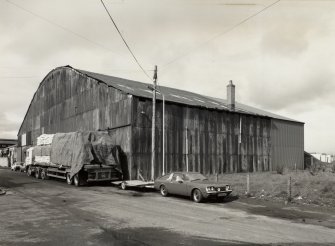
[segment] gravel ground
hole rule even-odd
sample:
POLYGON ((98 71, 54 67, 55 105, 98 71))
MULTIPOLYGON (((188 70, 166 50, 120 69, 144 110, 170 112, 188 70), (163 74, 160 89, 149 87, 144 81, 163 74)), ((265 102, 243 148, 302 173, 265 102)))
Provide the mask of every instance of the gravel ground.
POLYGON ((209 201, 201 204, 195 204, 186 198, 176 197, 165 198, 154 192, 147 192, 131 190, 123 191, 115 187, 105 186, 74 187, 58 180, 39 180, 29 177, 24 174, 0 169, 0 187, 7 189, 7 194, 0 197, 0 245, 162 245, 266 245, 332 245, 335 240, 335 215, 334 210, 326 210, 312 209, 294 205, 274 204, 255 199, 239 199, 232 197, 224 202, 209 201))

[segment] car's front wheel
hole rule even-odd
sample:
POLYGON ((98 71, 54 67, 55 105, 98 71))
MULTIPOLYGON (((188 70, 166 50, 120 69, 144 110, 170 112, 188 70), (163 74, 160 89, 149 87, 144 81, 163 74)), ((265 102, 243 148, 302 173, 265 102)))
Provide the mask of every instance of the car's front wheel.
POLYGON ((192 198, 194 202, 199 203, 203 201, 203 196, 200 190, 199 189, 195 189, 192 194, 192 198))
POLYGON ((160 192, 163 197, 164 197, 168 196, 168 192, 165 185, 161 185, 160 188, 160 192))

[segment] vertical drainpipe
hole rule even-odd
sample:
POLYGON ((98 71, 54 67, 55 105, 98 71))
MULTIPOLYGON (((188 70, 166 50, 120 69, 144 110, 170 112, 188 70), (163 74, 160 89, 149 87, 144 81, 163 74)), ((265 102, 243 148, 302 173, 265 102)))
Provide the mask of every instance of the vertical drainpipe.
POLYGON ((186 125, 185 140, 185 149, 186 165, 186 170, 188 173, 189 169, 189 158, 188 153, 189 155, 188 150, 188 121, 189 113, 189 109, 190 108, 186 107, 186 125))
POLYGON ((242 137, 242 117, 240 113, 239 118, 240 122, 239 127, 239 133, 238 142, 239 156, 238 161, 239 159, 239 165, 242 171, 242 166, 241 168, 242 162, 242 155, 241 151, 242 137))
POLYGON ((189 170, 189 166, 188 153, 188 129, 186 125, 186 134, 185 132, 186 138, 186 142, 185 147, 186 151, 185 149, 186 155, 186 169, 187 173, 189 170))

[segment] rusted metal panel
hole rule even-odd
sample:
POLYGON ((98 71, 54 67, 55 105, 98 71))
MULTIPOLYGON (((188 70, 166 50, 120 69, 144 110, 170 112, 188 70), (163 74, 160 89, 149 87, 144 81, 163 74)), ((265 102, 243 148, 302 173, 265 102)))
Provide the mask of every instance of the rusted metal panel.
MULTIPOLYGON (((170 103, 166 103, 166 153, 165 158, 166 168, 165 172, 185 170, 188 165, 190 171, 198 171, 208 174, 229 172, 254 171, 263 171, 269 169, 269 161, 271 154, 271 147, 269 140, 271 124, 270 119, 244 115, 241 120, 239 114, 220 111, 216 111, 203 109, 170 103)), ((151 100, 145 100, 134 97, 133 158, 134 166, 139 170, 150 169, 151 141, 151 121, 152 115, 151 100)), ((156 148, 156 158, 155 175, 159 176, 162 172, 162 102, 158 100, 157 105, 156 148)), ((146 170, 142 175, 149 175, 151 170, 146 170)), ((148 178, 151 176, 144 176, 148 178)))
POLYGON ((278 168, 285 167, 290 169, 294 169, 296 165, 297 169, 304 169, 304 124, 299 123, 290 122, 274 119, 272 121, 271 133, 272 155, 271 157, 272 161, 272 170, 276 170, 278 168))

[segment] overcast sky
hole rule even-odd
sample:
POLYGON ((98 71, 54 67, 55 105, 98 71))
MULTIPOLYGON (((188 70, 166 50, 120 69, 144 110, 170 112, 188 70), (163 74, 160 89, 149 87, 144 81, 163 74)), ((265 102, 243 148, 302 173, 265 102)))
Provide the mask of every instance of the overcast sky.
MULTIPOLYGON (((151 76, 154 65, 158 65, 159 84, 216 97, 226 98, 226 86, 229 80, 233 80, 236 86, 237 101, 301 121, 305 123, 305 147, 306 151, 335 153, 335 1, 327 0, 237 0, 182 0, 176 1, 150 0, 104 0, 129 45, 142 65, 151 76), (247 18, 259 12, 259 14, 243 22, 247 18)), ((44 0, 0 0, 0 138, 15 138, 33 95, 45 75, 55 67, 67 65, 82 69, 145 82, 150 82, 136 64, 122 42, 99 0, 48 1, 44 0)))

